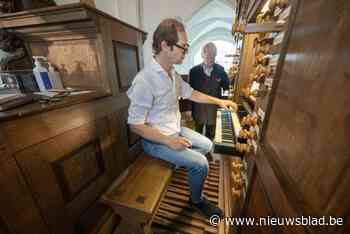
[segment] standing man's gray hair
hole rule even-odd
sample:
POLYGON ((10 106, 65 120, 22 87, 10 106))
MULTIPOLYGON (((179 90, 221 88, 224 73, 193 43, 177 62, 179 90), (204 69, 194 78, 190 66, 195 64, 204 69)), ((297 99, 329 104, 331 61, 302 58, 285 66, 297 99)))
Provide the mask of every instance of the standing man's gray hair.
POLYGON ((214 43, 212 42, 210 42, 206 44, 202 47, 202 57, 204 53, 205 54, 209 52, 213 52, 215 55, 215 57, 217 53, 217 49, 214 43))

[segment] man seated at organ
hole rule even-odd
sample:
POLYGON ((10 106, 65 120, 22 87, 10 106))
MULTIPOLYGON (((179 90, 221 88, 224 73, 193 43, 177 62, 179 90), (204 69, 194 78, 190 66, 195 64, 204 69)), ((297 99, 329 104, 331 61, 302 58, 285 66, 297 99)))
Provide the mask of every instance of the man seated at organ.
POLYGON ((142 144, 145 152, 152 156, 169 162, 173 164, 177 167, 185 167, 189 173, 190 200, 189 202, 191 206, 201 212, 204 216, 209 217, 216 215, 222 216, 224 212, 206 199, 202 193, 204 182, 208 174, 209 167, 205 154, 211 151, 213 144, 208 138, 188 128, 180 126, 179 98, 189 99, 195 102, 212 104, 217 105, 223 108, 230 108, 237 109, 237 105, 232 101, 220 99, 204 94, 191 88, 175 71, 173 67, 174 64, 181 64, 188 50, 187 36, 183 24, 174 19, 165 19, 159 25, 153 35, 153 41, 152 46, 154 53, 154 57, 147 66, 137 74, 130 88, 127 93, 130 100, 128 123, 133 131, 142 137, 142 144))

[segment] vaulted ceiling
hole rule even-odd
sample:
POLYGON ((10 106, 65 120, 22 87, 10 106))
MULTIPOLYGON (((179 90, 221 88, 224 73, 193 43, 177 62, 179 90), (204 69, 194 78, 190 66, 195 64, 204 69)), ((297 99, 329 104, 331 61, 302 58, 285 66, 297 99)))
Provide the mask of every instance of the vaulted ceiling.
POLYGON ((234 8, 233 4, 234 0, 230 1, 226 0, 211 0, 199 9, 185 22, 186 26, 186 30, 188 34, 188 38, 190 46, 190 53, 186 57, 182 65, 176 69, 181 73, 186 74, 190 68, 194 65, 194 56, 203 45, 205 43, 209 41, 220 40, 227 41, 233 43, 232 33, 231 35, 232 22, 234 15, 234 8))

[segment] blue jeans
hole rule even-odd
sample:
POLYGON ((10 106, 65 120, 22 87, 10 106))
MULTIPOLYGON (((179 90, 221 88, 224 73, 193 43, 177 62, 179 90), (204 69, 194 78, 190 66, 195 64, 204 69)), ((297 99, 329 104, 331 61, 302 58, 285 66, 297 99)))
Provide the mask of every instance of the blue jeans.
POLYGON ((165 145, 156 143, 152 141, 146 139, 142 139, 142 144, 145 152, 150 155, 157 158, 164 160, 173 164, 177 167, 185 167, 188 171, 188 179, 190 190, 191 198, 192 202, 196 203, 202 201, 202 193, 203 187, 206 177, 208 174, 209 167, 207 158, 204 155, 211 151, 213 144, 209 139, 202 135, 188 128, 182 127, 180 133, 173 136, 181 136, 186 138, 191 141, 193 147, 182 150, 174 150, 165 145))

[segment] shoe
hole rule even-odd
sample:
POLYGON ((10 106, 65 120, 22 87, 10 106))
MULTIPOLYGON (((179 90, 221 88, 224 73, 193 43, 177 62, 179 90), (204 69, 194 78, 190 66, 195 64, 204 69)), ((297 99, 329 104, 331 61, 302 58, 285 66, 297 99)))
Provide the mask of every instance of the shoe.
POLYGON ((189 203, 191 207, 192 208, 198 211, 203 215, 208 218, 213 217, 211 216, 216 215, 223 219, 224 216, 223 211, 218 207, 213 204, 204 197, 203 196, 203 200, 201 202, 197 203, 193 203, 190 198, 190 200, 189 203))

